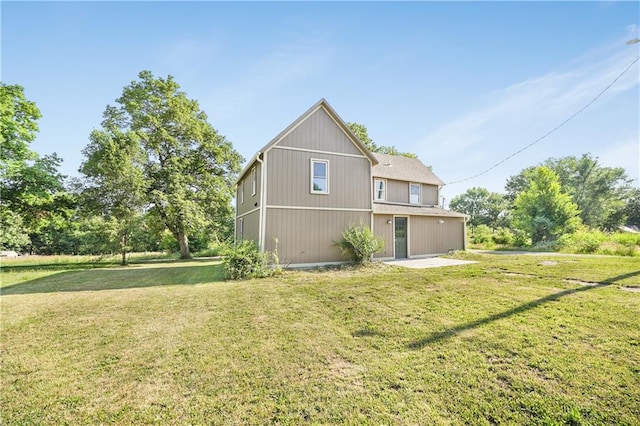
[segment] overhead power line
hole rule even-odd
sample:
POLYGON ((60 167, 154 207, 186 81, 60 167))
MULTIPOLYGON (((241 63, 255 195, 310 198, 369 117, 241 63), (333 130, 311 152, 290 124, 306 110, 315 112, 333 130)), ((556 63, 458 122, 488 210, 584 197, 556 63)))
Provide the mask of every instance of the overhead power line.
POLYGON ((447 183, 444 185, 450 185, 471 180, 485 174, 494 169, 503 163, 526 150, 544 139, 558 130, 585 110, 605 93, 640 59, 639 55, 608 85, 590 101, 575 113, 548 132, 539 138, 532 142, 483 171, 467 178, 447 183))

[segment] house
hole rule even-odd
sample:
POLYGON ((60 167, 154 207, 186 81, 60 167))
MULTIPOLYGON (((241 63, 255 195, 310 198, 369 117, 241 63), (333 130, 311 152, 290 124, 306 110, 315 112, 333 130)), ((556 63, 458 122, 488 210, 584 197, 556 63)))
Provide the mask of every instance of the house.
POLYGON ((432 171, 417 159, 373 153, 358 139, 325 99, 321 99, 260 150, 247 164, 237 180, 236 211, 236 240, 254 240, 262 250, 277 251, 281 262, 288 265, 304 266, 339 262, 344 260, 339 249, 333 243, 342 239, 342 231, 352 225, 367 224, 385 243, 384 250, 374 256, 379 259, 411 258, 444 253, 465 248, 465 215, 438 207, 439 191, 443 183, 432 171))

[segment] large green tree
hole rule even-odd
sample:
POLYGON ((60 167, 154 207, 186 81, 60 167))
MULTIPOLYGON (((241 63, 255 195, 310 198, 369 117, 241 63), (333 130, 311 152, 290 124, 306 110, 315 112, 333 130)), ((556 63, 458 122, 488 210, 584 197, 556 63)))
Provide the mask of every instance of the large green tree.
POLYGON ((64 220, 73 203, 72 198, 64 189, 64 177, 57 171, 62 160, 55 154, 40 156, 28 147, 35 138, 38 130, 37 122, 41 114, 35 103, 27 99, 21 86, 0 83, 0 135, 1 139, 0 160, 0 216, 7 221, 11 218, 11 232, 2 233, 0 245, 25 248, 31 240, 37 239, 40 230, 50 225, 50 221, 64 220))
POLYGON ((104 217, 106 223, 113 223, 122 257, 121 264, 127 264, 127 253, 131 248, 130 242, 132 234, 139 225, 145 201, 145 195, 149 187, 149 181, 144 175, 145 156, 136 133, 129 130, 125 132, 107 122, 102 130, 94 130, 90 136, 90 144, 82 151, 86 159, 81 165, 80 171, 85 177, 82 183, 82 194, 88 211, 92 211, 104 217))
POLYGON ((140 180, 143 184, 145 209, 173 234, 179 244, 182 259, 190 257, 189 235, 220 221, 220 217, 233 215, 230 203, 233 196, 233 185, 243 159, 233 148, 231 143, 209 124, 207 116, 200 108, 196 100, 189 99, 172 77, 155 78, 150 71, 141 71, 139 79, 124 87, 122 96, 116 100, 118 106, 109 106, 105 109, 101 132, 112 137, 116 132, 136 138, 139 161, 135 167, 139 170, 140 180))
POLYGON ((41 113, 34 102, 26 99, 23 87, 18 85, 10 85, 0 82, 0 134, 2 146, 0 153, 0 166, 4 168, 8 167, 12 161, 21 162, 28 160, 32 160, 36 158, 36 154, 29 149, 29 145, 35 138, 38 131, 37 119, 41 118, 41 113))
MULTIPOLYGON (((571 196, 574 203, 578 206, 582 222, 586 225, 607 230, 613 229, 624 222, 624 212, 625 200, 629 197, 630 181, 623 168, 606 167, 600 164, 598 160, 587 153, 580 157, 570 156, 557 159, 552 157, 541 164, 554 171, 558 177, 562 190, 571 196)), ((530 184, 534 167, 529 167, 517 175, 510 177, 506 184, 507 198, 512 201, 530 184)))
POLYGON ((412 153, 399 151, 395 146, 379 146, 372 140, 368 134, 367 128, 363 125, 359 123, 353 122, 347 122, 346 124, 351 130, 365 145, 371 152, 376 152, 384 154, 392 155, 396 155, 403 156, 411 158, 417 158, 417 155, 412 153))
POLYGON ((527 233, 531 238, 533 244, 543 241, 553 241, 563 234, 572 232, 580 223, 579 212, 578 208, 569 195, 563 192, 558 178, 554 171, 547 167, 539 166, 531 170, 531 177, 528 187, 517 195, 514 203, 513 220, 515 227, 527 233))
POLYGON ((453 198, 450 203, 451 209, 466 214, 470 216, 469 224, 473 226, 486 225, 495 228, 508 225, 508 202, 502 194, 491 192, 488 189, 479 187, 474 187, 453 198))

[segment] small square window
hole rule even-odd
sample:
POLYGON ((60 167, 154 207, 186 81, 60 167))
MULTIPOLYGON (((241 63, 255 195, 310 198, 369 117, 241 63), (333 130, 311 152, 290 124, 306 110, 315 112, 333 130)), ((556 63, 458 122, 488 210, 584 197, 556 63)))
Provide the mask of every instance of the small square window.
POLYGON ((329 162, 326 160, 315 160, 311 159, 311 193, 322 194, 329 194, 329 162))
POLYGON ((374 182, 374 200, 381 201, 387 200, 386 199, 386 181, 381 179, 375 179, 374 182))
POLYGON ((420 204, 421 192, 421 185, 419 184, 414 183, 410 183, 410 203, 413 204, 420 204))

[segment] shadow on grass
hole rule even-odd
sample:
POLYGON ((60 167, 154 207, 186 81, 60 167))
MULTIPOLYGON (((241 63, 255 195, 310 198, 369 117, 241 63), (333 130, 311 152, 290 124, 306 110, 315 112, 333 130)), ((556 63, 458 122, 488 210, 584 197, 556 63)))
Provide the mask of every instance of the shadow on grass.
POLYGON ((127 269, 112 269, 108 268, 61 272, 44 277, 3 287, 0 291, 1 296, 23 294, 111 290, 176 285, 190 285, 222 281, 224 277, 224 267, 220 264, 216 264, 204 266, 192 266, 187 264, 183 266, 127 269))
MULTIPOLYGON (((119 260, 114 262, 100 261, 74 262, 66 263, 62 262, 58 263, 43 263, 12 265, 2 265, 2 272, 15 272, 26 271, 49 270, 59 270, 64 271, 122 267, 119 260)), ((170 264, 192 262, 209 262, 213 260, 221 259, 221 257, 208 257, 210 258, 178 259, 161 258, 151 259, 138 259, 129 261, 129 266, 150 264, 165 263, 170 264)))
POLYGON ((428 345, 454 336, 464 331, 471 329, 502 319, 528 311, 546 303, 556 301, 571 294, 583 292, 598 288, 606 287, 618 281, 635 276, 640 275, 640 270, 607 279, 593 285, 584 286, 577 288, 569 289, 543 297, 521 305, 515 308, 474 321, 459 325, 441 332, 434 333, 424 338, 408 344, 408 349, 421 349, 428 345))

